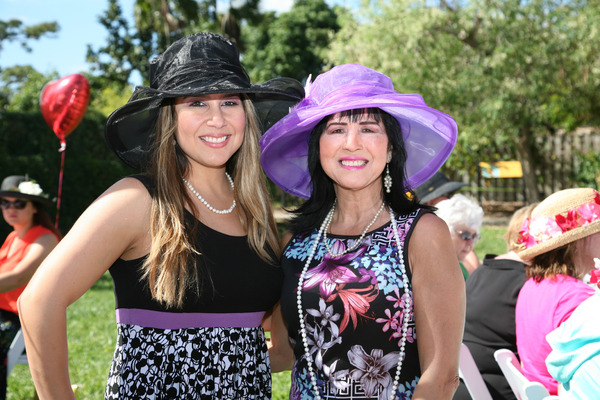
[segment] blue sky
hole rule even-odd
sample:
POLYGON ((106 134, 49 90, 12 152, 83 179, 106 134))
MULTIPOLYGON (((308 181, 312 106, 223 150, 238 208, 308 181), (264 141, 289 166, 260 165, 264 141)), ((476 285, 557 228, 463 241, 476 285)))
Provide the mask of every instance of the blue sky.
MULTIPOLYGON (((20 19, 26 26, 44 22, 57 21, 62 29, 53 37, 28 42, 33 52, 25 52, 17 42, 3 43, 3 47, 0 53, 0 68, 16 65, 31 65, 37 70, 43 73, 49 73, 56 70, 61 77, 71 74, 85 72, 88 67, 85 58, 87 44, 91 44, 95 50, 104 44, 108 32, 98 23, 98 17, 108 8, 108 0, 0 0, 0 20, 20 19)), ((263 7, 268 10, 285 11, 291 6, 293 0, 262 0, 263 7)), ((134 0, 120 0, 124 17, 132 18, 134 0)))

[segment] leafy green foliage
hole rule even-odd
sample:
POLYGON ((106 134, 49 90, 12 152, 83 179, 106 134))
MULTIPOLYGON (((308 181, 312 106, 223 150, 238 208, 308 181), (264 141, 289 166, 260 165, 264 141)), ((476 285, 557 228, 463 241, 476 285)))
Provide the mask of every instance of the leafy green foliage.
POLYGON ((315 77, 325 67, 324 58, 326 49, 333 35, 339 28, 336 12, 323 0, 296 0, 289 11, 277 17, 273 14, 267 14, 262 24, 258 28, 249 27, 243 31, 249 35, 248 43, 252 42, 253 46, 245 51, 243 61, 253 81, 262 82, 277 76, 292 77, 302 82, 311 74, 315 77))
POLYGON ((29 40, 37 40, 44 36, 49 36, 51 37, 60 30, 58 23, 54 22, 46 22, 34 25, 24 25, 22 21, 16 19, 12 19, 7 21, 0 20, 0 52, 2 49, 3 41, 17 41, 27 51, 32 51, 28 44, 29 40))
MULTIPOLYGON (((533 162, 530 152, 534 152, 532 136, 576 126, 598 120, 600 101, 597 89, 600 85, 600 31, 596 28, 600 15, 600 2, 589 0, 533 0, 521 2, 499 0, 441 1, 438 7, 426 0, 383 0, 367 3, 357 14, 362 16, 360 23, 346 19, 331 46, 329 58, 332 63, 358 62, 390 75, 399 91, 420 93, 429 105, 447 112, 456 119, 460 132, 458 144, 447 166, 456 170, 474 166, 480 161, 494 161, 514 159, 533 162)), ((531 178, 535 167, 523 171, 531 178)))
POLYGON ((16 112, 38 112, 40 109, 40 97, 43 87, 49 82, 58 78, 58 74, 54 73, 47 75, 42 74, 38 72, 31 66, 14 66, 5 69, 1 72, 0 80, 3 84, 0 88, 0 110, 16 112))
POLYGON ((589 152, 585 153, 579 153, 577 158, 578 162, 572 172, 570 178, 578 187, 587 187, 599 190, 600 188, 600 154, 593 152, 589 152))

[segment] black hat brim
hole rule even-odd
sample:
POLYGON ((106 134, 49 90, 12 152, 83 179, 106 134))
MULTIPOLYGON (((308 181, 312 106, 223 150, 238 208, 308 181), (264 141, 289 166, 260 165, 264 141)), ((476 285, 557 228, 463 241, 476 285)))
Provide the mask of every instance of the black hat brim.
POLYGON ((105 126, 105 138, 109 147, 125 164, 141 172, 148 168, 151 148, 159 109, 163 104, 163 100, 169 98, 203 95, 217 93, 233 93, 246 94, 252 99, 263 132, 288 113, 290 108, 299 102, 304 96, 304 89, 298 81, 288 78, 276 78, 262 84, 224 89, 218 87, 211 89, 205 87, 195 88, 189 88, 184 91, 166 91, 162 92, 147 88, 151 93, 147 93, 148 97, 134 98, 135 94, 129 102, 112 113, 109 117, 105 126))

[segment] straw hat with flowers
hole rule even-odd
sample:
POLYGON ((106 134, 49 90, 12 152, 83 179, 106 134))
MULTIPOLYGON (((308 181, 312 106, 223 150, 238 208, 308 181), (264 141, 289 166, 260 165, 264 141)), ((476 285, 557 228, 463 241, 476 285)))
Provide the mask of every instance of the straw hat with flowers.
POLYGON ((596 190, 589 188, 576 188, 559 191, 551 195, 541 202, 532 212, 531 218, 524 221, 519 242, 522 244, 522 249, 518 254, 522 259, 529 260, 537 256, 598 232, 600 232, 600 196, 596 190))

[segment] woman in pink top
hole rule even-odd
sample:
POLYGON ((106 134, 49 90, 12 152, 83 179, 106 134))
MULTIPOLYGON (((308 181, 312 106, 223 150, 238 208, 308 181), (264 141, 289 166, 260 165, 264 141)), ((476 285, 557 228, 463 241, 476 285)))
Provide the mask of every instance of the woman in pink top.
POLYGON ((533 210, 531 218, 524 221, 520 241, 524 246, 519 256, 530 263, 525 269, 529 278, 520 291, 516 306, 516 331, 518 352, 521 358, 523 374, 530 380, 541 382, 551 394, 557 394, 557 383, 547 370, 545 360, 551 350, 545 336, 568 318, 576 307, 594 293, 593 289, 580 279, 594 268, 594 257, 600 257, 600 195, 595 190, 587 188, 578 188, 560 191, 551 195, 543 201, 533 210))
POLYGON ((0 248, 0 400, 6 399, 6 357, 11 343, 20 328, 17 306, 17 300, 37 268, 50 251, 55 247, 61 235, 53 226, 44 208, 53 205, 36 182, 25 176, 13 175, 5 178, 0 187, 0 206, 3 218, 13 229, 0 248))

